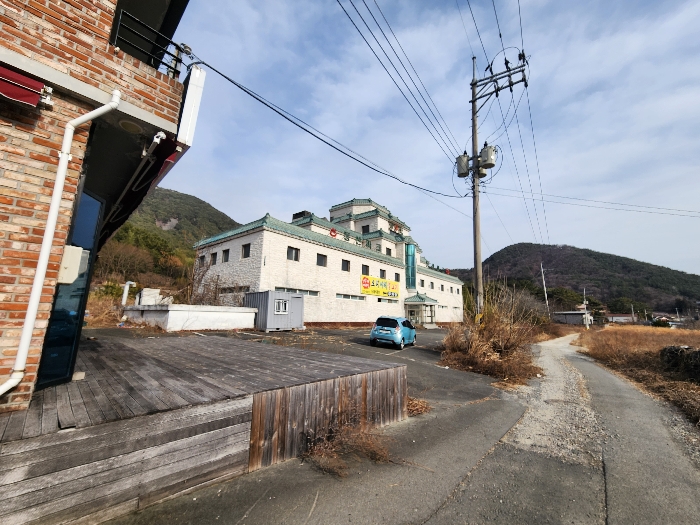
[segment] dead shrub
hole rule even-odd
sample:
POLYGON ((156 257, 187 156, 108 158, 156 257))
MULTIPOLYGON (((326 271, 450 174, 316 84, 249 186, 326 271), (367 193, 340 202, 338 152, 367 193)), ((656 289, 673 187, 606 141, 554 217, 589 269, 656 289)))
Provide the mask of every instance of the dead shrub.
POLYGON ((533 364, 533 356, 529 345, 535 341, 538 326, 543 320, 542 305, 528 293, 491 284, 487 289, 482 317, 479 321, 470 309, 466 309, 463 323, 451 327, 443 342, 444 347, 440 364, 453 368, 486 374, 514 384, 524 384, 542 370, 533 364))
POLYGON ((391 460, 387 445, 388 438, 362 426, 348 423, 340 425, 330 431, 326 437, 313 443, 302 456, 302 460, 309 460, 317 469, 341 478, 347 476, 348 461, 366 458, 376 463, 387 463, 391 460))
POLYGON ((113 327, 120 322, 123 314, 123 308, 121 304, 121 300, 108 295, 93 292, 89 294, 86 309, 86 320, 89 328, 113 327))
POLYGON ((577 343, 584 348, 580 351, 587 354, 642 385, 651 392, 660 396, 676 406, 695 424, 700 424, 700 385, 681 368, 669 367, 662 359, 660 349, 671 346, 683 346, 700 347, 700 333, 694 330, 689 330, 634 326, 613 326, 604 330, 584 332, 579 336, 577 343))
POLYGON ((430 412, 432 409, 431 405, 426 401, 422 399, 414 398, 409 396, 407 406, 408 416, 413 417, 430 412))

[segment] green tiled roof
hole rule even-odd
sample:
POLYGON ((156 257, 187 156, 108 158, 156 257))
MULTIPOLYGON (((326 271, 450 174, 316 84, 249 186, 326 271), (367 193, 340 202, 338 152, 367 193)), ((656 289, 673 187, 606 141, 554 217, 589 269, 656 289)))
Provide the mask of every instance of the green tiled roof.
POLYGON ((416 267, 417 272, 424 275, 431 276, 452 282, 456 284, 463 285, 463 282, 458 278, 454 276, 446 274, 442 272, 419 266, 416 267))
POLYGON ((375 216, 380 216, 390 221, 397 223, 406 231, 410 231, 410 228, 402 221, 392 214, 378 209, 377 209, 357 214, 347 214, 333 218, 332 223, 345 222, 349 220, 359 220, 375 216))
MULTIPOLYGON (((224 233, 202 240, 195 244, 194 248, 210 245, 260 229, 266 229, 285 233, 292 236, 338 249, 364 257, 403 268, 404 264, 400 259, 392 257, 341 239, 335 239, 329 236, 308 230, 299 226, 273 218, 268 212, 265 217, 224 233)), ((356 236, 361 237, 359 233, 346 230, 356 236)))
POLYGON ((330 212, 350 206, 355 205, 370 205, 375 207, 383 211, 388 214, 390 214, 389 210, 385 207, 375 202, 370 199, 358 199, 354 198, 349 201, 339 204, 333 206, 330 208, 330 212))
POLYGON ((404 301, 405 304, 436 304, 439 302, 436 300, 431 298, 424 294, 417 293, 416 295, 406 298, 404 301))

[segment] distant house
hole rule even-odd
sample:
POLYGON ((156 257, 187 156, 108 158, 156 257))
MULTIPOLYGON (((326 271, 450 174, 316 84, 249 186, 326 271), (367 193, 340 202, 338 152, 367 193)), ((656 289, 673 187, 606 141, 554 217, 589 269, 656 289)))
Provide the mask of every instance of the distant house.
POLYGON ((633 316, 630 312, 630 314, 607 314, 607 318, 608 322, 617 323, 633 323, 637 321, 637 315, 633 316))
POLYGON ((577 310, 575 311, 570 311, 554 312, 552 315, 552 319, 556 322, 567 324, 578 325, 593 324, 593 318, 590 312, 577 310))

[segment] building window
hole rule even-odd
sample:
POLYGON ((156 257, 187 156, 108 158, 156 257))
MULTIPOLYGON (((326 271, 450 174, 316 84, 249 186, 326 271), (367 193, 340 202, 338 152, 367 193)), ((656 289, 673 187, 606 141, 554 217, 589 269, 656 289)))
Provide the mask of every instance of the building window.
POLYGON ((275 301, 275 314, 279 314, 283 315, 288 314, 288 306, 289 300, 277 299, 275 301))
POLYGON ((424 287, 425 285, 424 281, 422 278, 420 281, 420 287, 424 287))
POLYGON ((317 254, 317 266, 327 267, 327 256, 323 254, 317 254))
POLYGON ((206 256, 203 255, 199 256, 199 266, 202 267, 204 266, 205 262, 205 257, 206 256))
POLYGON ((392 252, 391 248, 386 248, 386 255, 388 256, 392 256, 392 252))
POLYGON ((297 248, 292 247, 288 247, 287 254, 287 259, 293 261, 297 261, 298 263, 300 256, 300 250, 297 248))
POLYGON ((242 245, 242 252, 241 257, 244 258, 249 258, 250 256, 250 250, 251 246, 250 243, 249 243, 242 245))
POLYGON ((398 303, 398 300, 382 298, 378 298, 378 302, 383 303, 398 303))
POLYGON ((369 225, 365 225, 363 226, 362 227, 362 234, 366 234, 370 233, 370 227, 369 225))
POLYGON ((450 287, 450 293, 453 293, 453 287, 450 287))
POLYGON ((434 282, 430 282, 430 289, 434 289, 434 282))
POLYGON ((458 294, 460 293, 459 288, 456 289, 456 290, 457 295, 458 294))
POLYGON ((395 273, 394 278, 394 279, 396 282, 400 282, 400 275, 399 273, 395 273))
POLYGON ((350 272, 350 261, 348 260, 342 260, 342 264, 341 267, 342 271, 350 272))
POLYGON ((222 263, 224 263, 229 262, 229 258, 230 250, 228 249, 222 251, 222 263))
POLYGON ((336 298, 340 299, 364 301, 366 297, 362 296, 353 295, 345 294, 340 294, 336 293, 336 298))
POLYGON ((362 275, 369 275, 369 266, 367 265, 362 265, 362 275))
POLYGON ((294 289, 282 287, 275 287, 275 291, 279 291, 286 292, 296 293, 304 295, 312 296, 316 297, 319 296, 319 291, 308 290, 300 289, 294 289))
POLYGON ((440 285, 440 290, 442 291, 446 290, 444 288, 444 285, 440 285))
POLYGON ((216 253, 212 253, 210 257, 210 263, 212 266, 217 264, 217 253, 215 252, 216 253))
POLYGON ((386 279, 386 270, 382 269, 380 269, 380 278, 385 279, 386 279))

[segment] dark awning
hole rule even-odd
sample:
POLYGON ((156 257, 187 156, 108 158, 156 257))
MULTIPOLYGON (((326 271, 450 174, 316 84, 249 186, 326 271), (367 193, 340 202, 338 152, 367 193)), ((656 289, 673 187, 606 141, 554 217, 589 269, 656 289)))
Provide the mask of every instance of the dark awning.
POLYGON ((0 65, 0 94, 11 100, 30 105, 36 108, 41 98, 44 84, 0 65))

